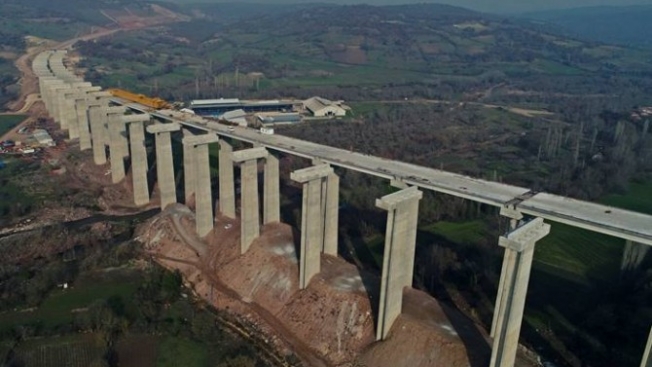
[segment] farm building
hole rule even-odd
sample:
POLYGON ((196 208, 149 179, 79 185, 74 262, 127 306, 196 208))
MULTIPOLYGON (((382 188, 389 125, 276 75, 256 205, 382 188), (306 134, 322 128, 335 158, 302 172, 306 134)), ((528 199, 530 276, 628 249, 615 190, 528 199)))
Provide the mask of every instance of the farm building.
POLYGON ((247 113, 266 112, 285 112, 292 111, 294 107, 293 102, 289 101, 274 100, 264 101, 252 101, 236 99, 222 99, 200 100, 194 100, 190 102, 189 108, 197 114, 204 116, 218 116, 229 111, 238 110, 242 110, 247 113))
POLYGON ((341 106, 341 102, 335 102, 319 97, 313 97, 303 102, 305 109, 309 111, 313 116, 318 117, 345 116, 347 111, 341 106))

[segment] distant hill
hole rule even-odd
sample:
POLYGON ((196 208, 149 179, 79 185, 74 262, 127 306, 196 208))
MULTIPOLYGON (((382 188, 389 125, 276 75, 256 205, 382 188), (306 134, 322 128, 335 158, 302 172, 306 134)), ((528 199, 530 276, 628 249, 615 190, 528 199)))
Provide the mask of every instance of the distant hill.
POLYGON ((559 30, 567 34, 595 41, 624 45, 652 47, 652 5, 644 5, 640 6, 614 6, 592 7, 529 13, 523 14, 522 17, 546 22, 561 27, 559 30))
MULTIPOLYGON (((650 70, 648 54, 627 49, 555 34, 548 28, 532 22, 506 18, 447 5, 431 4, 415 4, 391 6, 351 5, 347 6, 312 6, 280 12, 272 12, 242 19, 219 28, 203 41, 221 44, 225 53, 237 48, 237 53, 252 60, 304 68, 309 65, 317 72, 329 72, 330 63, 368 66, 409 71, 461 76, 502 75, 552 74, 557 75, 585 75, 595 72, 605 74, 613 72, 650 70)), ((189 37, 202 33, 189 28, 200 24, 184 24, 189 37)), ((240 66, 247 67, 243 56, 240 66)))

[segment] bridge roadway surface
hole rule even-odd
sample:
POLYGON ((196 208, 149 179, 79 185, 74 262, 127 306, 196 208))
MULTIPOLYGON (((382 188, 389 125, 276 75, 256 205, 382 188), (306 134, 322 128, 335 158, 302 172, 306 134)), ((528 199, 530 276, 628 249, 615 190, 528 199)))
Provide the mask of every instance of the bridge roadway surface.
POLYGON ((528 189, 510 185, 477 179, 467 176, 349 151, 279 135, 261 134, 258 130, 241 127, 230 128, 194 115, 172 110, 162 110, 154 111, 148 107, 117 98, 111 98, 112 103, 123 105, 132 110, 150 114, 158 119, 165 121, 176 122, 184 126, 263 146, 273 150, 311 159, 317 159, 335 166, 349 169, 392 180, 398 180, 410 185, 425 189, 461 197, 497 207, 512 206, 518 211, 524 214, 542 218, 652 246, 652 216, 634 212, 545 193, 535 193, 528 189))

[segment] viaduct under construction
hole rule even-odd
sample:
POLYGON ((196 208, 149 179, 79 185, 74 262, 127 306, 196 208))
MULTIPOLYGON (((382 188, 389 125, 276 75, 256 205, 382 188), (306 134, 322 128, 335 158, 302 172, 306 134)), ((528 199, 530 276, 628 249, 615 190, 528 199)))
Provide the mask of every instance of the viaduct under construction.
MULTIPOLYGON (((304 290, 315 275, 320 273, 320 254, 338 255, 339 178, 332 167, 354 170, 389 180, 399 191, 377 199, 376 206, 388 212, 375 339, 383 341, 401 311, 403 288, 412 286, 419 201, 424 190, 452 195, 499 208, 502 216, 510 219, 510 230, 498 239, 498 245, 504 248, 504 258, 490 335, 493 341, 490 367, 514 367, 536 242, 549 234, 552 221, 622 238, 631 262, 641 261, 652 244, 652 216, 544 193, 536 193, 524 188, 476 179, 461 175, 348 151, 277 135, 266 135, 247 128, 232 129, 217 123, 169 109, 158 110, 122 99, 86 82, 65 67, 63 61, 66 51, 45 51, 34 58, 33 69, 38 77, 42 100, 50 114, 71 139, 79 139, 80 150, 92 150, 95 164, 107 164, 106 146, 108 146, 112 180, 116 184, 126 178, 125 158, 130 157, 134 205, 141 206, 150 203, 147 174, 148 166, 144 133, 154 134, 157 178, 161 208, 177 202, 171 135, 179 136, 183 145, 184 190, 186 199, 195 195, 196 232, 203 237, 212 231, 214 223, 208 144, 219 144, 219 213, 230 218, 237 218, 234 165, 241 166, 240 235, 240 250, 243 255, 259 235, 261 224, 280 222, 279 152, 311 159, 312 166, 292 172, 291 179, 303 185, 303 196, 299 261, 299 286, 304 290), (258 161, 264 164, 262 205, 259 200, 258 161), (246 142, 251 148, 234 151, 231 140, 246 142)), ((652 367, 652 333, 641 363, 641 367, 652 367)))

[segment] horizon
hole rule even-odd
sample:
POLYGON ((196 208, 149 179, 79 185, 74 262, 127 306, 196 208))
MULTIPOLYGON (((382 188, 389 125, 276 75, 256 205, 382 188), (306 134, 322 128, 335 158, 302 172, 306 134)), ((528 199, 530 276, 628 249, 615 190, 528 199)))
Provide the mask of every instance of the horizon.
MULTIPOLYGON (((519 0, 437 0, 433 1, 405 0, 279 0, 271 3, 284 4, 300 4, 319 3, 339 5, 348 5, 365 4, 375 6, 418 4, 428 3, 429 4, 439 4, 455 6, 477 11, 491 13, 521 13, 545 11, 566 10, 585 8, 602 7, 652 6, 652 0, 575 0, 571 1, 559 0, 531 0, 525 3, 519 0)), ((244 1, 230 0, 165 0, 171 2, 184 4, 193 3, 265 3, 264 1, 258 0, 244 1)))

